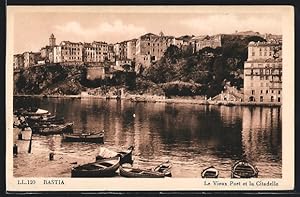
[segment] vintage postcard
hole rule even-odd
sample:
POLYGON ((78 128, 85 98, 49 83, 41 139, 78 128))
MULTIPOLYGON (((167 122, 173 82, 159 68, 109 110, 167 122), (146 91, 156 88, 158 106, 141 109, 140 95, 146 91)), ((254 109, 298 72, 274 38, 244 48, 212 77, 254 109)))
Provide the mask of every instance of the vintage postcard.
POLYGON ((10 192, 24 191, 173 191, 290 190, 294 188, 294 12, 293 6, 7 6, 6 95, 7 141, 6 148, 6 190, 10 192))

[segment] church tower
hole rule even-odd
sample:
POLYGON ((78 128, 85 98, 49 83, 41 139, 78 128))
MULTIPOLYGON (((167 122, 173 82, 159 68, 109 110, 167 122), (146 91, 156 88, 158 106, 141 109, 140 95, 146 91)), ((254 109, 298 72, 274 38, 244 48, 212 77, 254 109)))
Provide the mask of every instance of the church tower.
POLYGON ((53 46, 52 47, 56 45, 56 37, 55 39, 53 32, 50 36, 49 41, 49 46, 53 46))

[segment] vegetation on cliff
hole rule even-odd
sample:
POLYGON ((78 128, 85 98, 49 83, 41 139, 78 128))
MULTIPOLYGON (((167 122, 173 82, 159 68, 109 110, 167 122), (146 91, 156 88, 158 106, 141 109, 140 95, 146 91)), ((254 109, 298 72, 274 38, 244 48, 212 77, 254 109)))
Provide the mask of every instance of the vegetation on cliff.
POLYGON ((85 88, 81 84, 82 76, 84 72, 83 67, 79 66, 64 66, 56 64, 51 65, 43 66, 37 66, 33 67, 23 70, 19 73, 14 76, 15 85, 14 92, 16 94, 65 94, 67 95, 78 94, 85 88))
POLYGON ((184 95, 188 96, 193 95, 206 95, 209 97, 215 96, 223 90, 225 83, 230 83, 231 86, 236 86, 238 89, 243 87, 243 65, 247 58, 247 46, 250 41, 265 41, 263 38, 255 36, 250 36, 242 38, 240 37, 228 36, 224 38, 222 46, 215 49, 207 47, 202 49, 195 53, 190 50, 183 50, 175 46, 170 46, 166 51, 162 58, 152 66, 145 70, 144 74, 146 78, 157 84, 163 83, 166 84, 170 84, 164 86, 164 91, 169 95, 184 95), (169 82, 177 81, 176 85, 169 82), (188 88, 194 91, 187 91, 188 88))

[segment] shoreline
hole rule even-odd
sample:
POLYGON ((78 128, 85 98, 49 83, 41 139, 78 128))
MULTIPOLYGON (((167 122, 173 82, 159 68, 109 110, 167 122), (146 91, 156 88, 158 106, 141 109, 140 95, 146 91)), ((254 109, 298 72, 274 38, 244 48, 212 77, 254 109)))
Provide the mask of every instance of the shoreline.
POLYGON ((132 102, 146 102, 153 103, 182 104, 188 104, 207 105, 211 105, 238 106, 256 106, 277 107, 281 107, 283 103, 267 102, 251 102, 229 101, 213 101, 196 99, 178 98, 163 98, 156 96, 152 96, 148 95, 144 96, 143 95, 135 96, 131 95, 126 97, 122 97, 118 98, 117 96, 108 96, 110 97, 103 96, 81 95, 14 95, 14 97, 26 97, 47 98, 61 98, 82 99, 102 99, 111 100, 109 99, 116 100, 118 99, 123 100, 129 100, 132 102))

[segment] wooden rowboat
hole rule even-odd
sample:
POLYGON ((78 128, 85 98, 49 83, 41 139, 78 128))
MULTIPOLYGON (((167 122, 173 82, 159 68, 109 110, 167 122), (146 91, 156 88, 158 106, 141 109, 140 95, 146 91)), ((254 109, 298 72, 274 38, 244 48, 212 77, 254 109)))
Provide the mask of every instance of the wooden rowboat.
POLYGON ((135 168, 127 166, 121 165, 120 165, 119 169, 120 175, 124 177, 135 178, 164 178, 165 176, 165 174, 160 172, 156 172, 151 170, 135 168))
POLYGON ((79 133, 67 134, 63 134, 63 140, 67 142, 83 142, 100 143, 104 143, 104 133, 102 132, 98 133, 92 133, 94 134, 88 133, 79 133))
POLYGON ((125 163, 133 164, 132 153, 134 149, 134 146, 130 146, 127 150, 121 151, 116 152, 114 151, 109 150, 110 153, 109 154, 105 154, 105 150, 104 148, 100 148, 100 152, 99 155, 96 156, 96 161, 101 160, 107 158, 113 157, 119 155, 121 156, 120 163, 121 165, 125 163))
POLYGON ((153 170, 151 171, 163 173, 164 175, 168 177, 172 177, 171 171, 172 165, 172 163, 168 161, 162 163, 151 169, 153 170))
POLYGON ((207 168, 202 171, 201 176, 203 178, 218 178, 219 172, 215 167, 211 166, 207 168))
POLYGON ((119 165, 120 158, 118 155, 117 157, 106 159, 104 159, 100 161, 95 162, 77 166, 77 167, 72 168, 71 175, 71 177, 108 177, 115 176, 116 174, 116 170, 119 168, 120 164, 119 165))
POLYGON ((49 116, 52 114, 48 111, 43 109, 38 109, 34 110, 24 110, 24 111, 20 113, 20 115, 27 116, 49 116))
POLYGON ((231 178, 257 178, 258 176, 258 170, 255 166, 248 162, 244 160, 240 160, 242 161, 237 161, 233 166, 231 172, 231 178))
POLYGON ((72 133, 73 131, 73 123, 65 123, 67 124, 59 125, 50 125, 47 127, 35 128, 34 130, 32 127, 32 132, 35 133, 42 135, 50 135, 66 133, 72 133))
POLYGON ((26 122, 32 127, 43 127, 43 125, 46 125, 45 127, 48 127, 46 126, 52 124, 63 124, 64 122, 64 118, 55 118, 53 119, 49 119, 33 120, 28 120, 27 118, 26 122))

